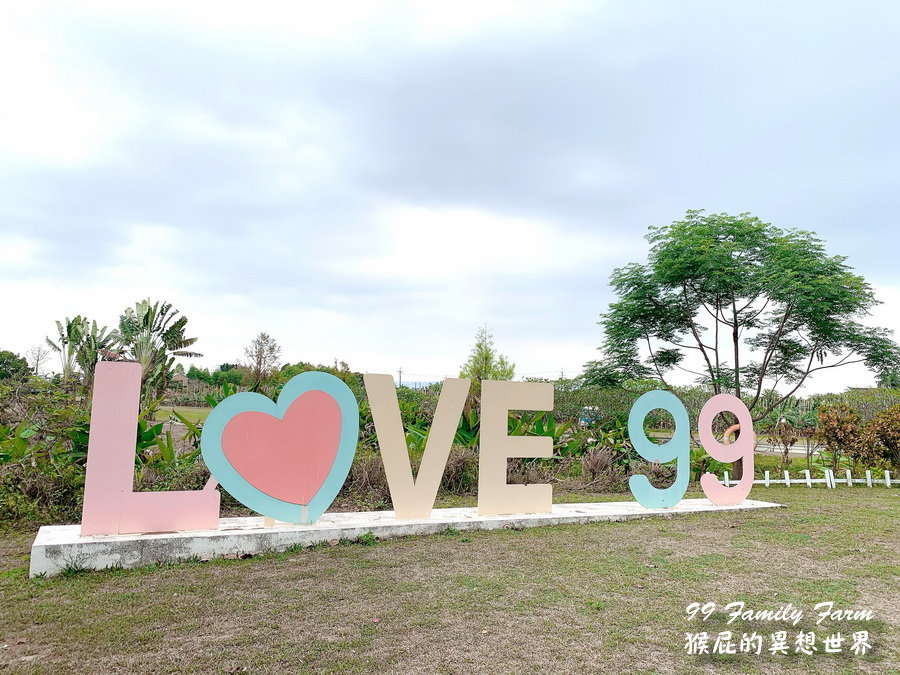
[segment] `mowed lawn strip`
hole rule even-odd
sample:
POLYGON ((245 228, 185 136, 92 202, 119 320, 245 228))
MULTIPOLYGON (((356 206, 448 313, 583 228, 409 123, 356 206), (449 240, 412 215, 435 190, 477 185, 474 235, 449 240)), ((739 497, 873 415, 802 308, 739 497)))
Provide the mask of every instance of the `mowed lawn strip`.
POLYGON ((173 412, 177 412, 191 423, 205 422, 205 421, 212 409, 208 407, 170 406, 162 406, 156 412, 155 420, 159 422, 162 421, 169 421, 173 412))
MULTIPOLYGON (((788 508, 492 532, 462 533, 317 547, 243 560, 225 560, 27 580, 27 556, 33 532, 4 533, 0 550, 0 665, 17 670, 88 672, 178 671, 395 672, 760 672, 892 672, 900 663, 897 641, 900 624, 900 537, 897 526, 900 491, 881 488, 755 488, 751 497, 785 504, 788 508), (870 655, 686 656, 685 631, 758 631, 766 637, 780 628, 795 632, 814 630, 819 639, 833 632, 869 631, 874 650, 870 655), (799 626, 739 622, 728 627, 721 612, 705 623, 688 621, 684 610, 690 602, 726 603, 740 600, 752 609, 776 609, 789 602, 806 612, 799 626), (814 623, 813 604, 833 600, 836 608, 872 609, 874 621, 814 623)), ((566 495, 566 501, 587 501, 583 495, 566 495)))

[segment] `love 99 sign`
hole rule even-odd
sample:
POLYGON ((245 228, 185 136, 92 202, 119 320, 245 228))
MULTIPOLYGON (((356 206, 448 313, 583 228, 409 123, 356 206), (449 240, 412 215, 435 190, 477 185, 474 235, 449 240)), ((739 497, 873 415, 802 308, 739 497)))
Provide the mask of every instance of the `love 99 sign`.
MULTIPOLYGON (((636 401, 630 412, 628 423, 629 436, 635 449, 644 459, 654 462, 665 462, 677 460, 675 481, 669 488, 654 488, 645 475, 632 475, 629 484, 632 495, 645 508, 672 508, 683 498, 689 484, 690 456, 690 434, 688 413, 682 402, 673 393, 656 390, 644 394, 636 401), (654 409, 662 409, 672 415, 676 428, 671 440, 658 445, 647 438, 643 424, 648 414, 654 409)), ((700 442, 705 451, 715 460, 730 463, 743 459, 743 476, 736 486, 726 487, 711 473, 704 474, 700 481, 704 493, 715 505, 732 505, 741 503, 749 494, 753 482, 755 437, 751 415, 745 404, 738 398, 730 394, 719 394, 709 399, 703 407, 698 420, 700 442), (714 439, 713 422, 716 415, 726 411, 735 414, 740 425, 740 435, 733 444, 723 444, 714 439)))
MULTIPOLYGON (((209 413, 201 437, 202 456, 212 475, 203 491, 139 492, 133 491, 134 451, 142 372, 140 364, 132 362, 100 362, 96 369, 81 535, 216 529, 220 504, 218 483, 246 506, 272 519, 292 523, 313 523, 324 513, 344 483, 354 459, 359 431, 359 407, 353 392, 339 379, 325 372, 305 372, 290 379, 275 402, 257 393, 238 393, 223 400, 209 413)), ((389 375, 366 374, 364 382, 395 515, 398 520, 429 519, 471 384, 465 378, 447 378, 443 383, 418 471, 414 474, 393 378, 389 375)), ((480 404, 478 514, 492 516, 518 513, 550 513, 553 509, 551 484, 507 484, 506 473, 508 458, 552 458, 552 438, 509 435, 508 416, 514 410, 553 411, 553 384, 545 382, 483 382, 480 404)), ((644 475, 632 476, 629 483, 633 496, 644 508, 672 508, 685 496, 690 476, 690 423, 686 408, 673 393, 652 390, 638 399, 631 410, 628 427, 633 446, 644 459, 656 462, 676 461, 676 479, 668 488, 655 488, 644 475), (675 420, 675 432, 669 441, 658 445, 647 438, 643 426, 647 415, 656 408, 669 412, 675 420)), ((713 458, 725 462, 744 461, 744 476, 736 486, 726 488, 711 473, 701 477, 701 488, 715 505, 738 505, 748 496, 753 480, 754 436, 750 412, 738 398, 722 393, 708 400, 698 419, 701 445, 713 458), (724 410, 734 413, 740 422, 741 436, 731 445, 721 445, 712 434, 713 419, 724 410)))

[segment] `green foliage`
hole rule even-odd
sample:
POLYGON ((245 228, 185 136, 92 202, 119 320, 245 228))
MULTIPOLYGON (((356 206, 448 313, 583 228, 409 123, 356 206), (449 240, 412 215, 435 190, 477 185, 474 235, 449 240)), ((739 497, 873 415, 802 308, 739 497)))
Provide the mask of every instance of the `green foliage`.
POLYGON ((244 365, 247 377, 247 385, 250 391, 259 392, 266 386, 279 365, 280 361, 281 348, 271 336, 264 332, 259 332, 244 351, 246 361, 244 365))
POLYGON ((87 319, 78 315, 73 319, 65 318, 63 322, 56 321, 57 335, 56 339, 46 338, 46 345, 61 356, 61 376, 64 381, 68 381, 75 373, 77 363, 76 359, 78 351, 87 328, 87 319))
POLYGON ((236 386, 240 386, 244 384, 244 371, 241 369, 230 369, 225 371, 217 370, 211 374, 210 382, 215 386, 221 386, 228 384, 236 386))
POLYGON ((27 421, 22 421, 18 425, 10 426, 0 424, 0 463, 17 462, 24 460, 28 457, 30 450, 29 439, 35 434, 36 430, 35 426, 27 421))
MULTIPOLYGON (((0 519, 27 522, 76 521, 79 515, 87 454, 90 419, 85 399, 64 384, 34 377, 24 381, 0 381, 0 519)), ((189 426, 185 442, 189 452, 181 452, 179 444, 163 423, 152 422, 153 407, 143 411, 136 428, 135 463, 141 470, 152 467, 154 476, 168 475, 179 467, 191 467, 199 457, 199 426, 189 426)))
POLYGON ((26 461, 40 467, 59 466, 74 463, 83 463, 86 457, 89 422, 89 414, 82 402, 66 389, 38 377, 33 377, 25 381, 12 383, 8 381, 0 384, 0 461, 26 461))
POLYGON ((838 404, 844 404, 856 413, 863 421, 871 421, 880 412, 900 403, 900 390, 889 389, 857 388, 850 388, 846 392, 816 397, 815 401, 818 405, 827 406, 838 404))
POLYGON ((873 439, 867 432, 866 425, 857 413, 844 403, 819 408, 819 414, 818 434, 825 446, 824 459, 832 469, 842 468, 848 459, 872 458, 869 449, 873 439))
POLYGON ((718 476, 722 476, 724 470, 730 470, 730 464, 720 462, 709 456, 705 450, 699 447, 692 447, 690 451, 690 469, 692 481, 699 481, 701 476, 706 473, 712 473, 718 476))
POLYGON ((27 378, 31 373, 31 369, 25 359, 12 352, 3 350, 5 351, 0 351, 0 381, 5 380, 21 380, 27 378))
POLYGON ((461 366, 459 377, 471 379, 472 383, 472 395, 476 397, 480 396, 482 380, 510 380, 514 377, 515 364, 511 363, 505 356, 497 354, 493 343, 493 337, 486 326, 479 329, 476 335, 476 340, 467 362, 461 366))
POLYGON ((84 468, 75 464, 47 465, 33 465, 27 462, 0 463, 0 522, 21 525, 26 524, 71 523, 80 521, 83 494, 84 478, 84 468))
POLYGON ((454 439, 453 444, 460 447, 470 449, 478 447, 480 435, 480 418, 475 410, 471 409, 462 413, 454 439))
MULTIPOLYGON (((149 299, 137 303, 120 317, 118 330, 111 330, 79 315, 73 318, 55 322, 57 333, 56 339, 46 338, 46 344, 61 356, 61 377, 66 386, 75 391, 80 391, 82 397, 89 402, 93 391, 94 374, 97 363, 102 360, 132 360, 140 363, 142 370, 142 408, 163 396, 174 371, 176 356, 200 356, 195 352, 187 350, 197 339, 184 336, 187 318, 174 311, 169 303, 151 303, 149 299)), ((203 379, 202 372, 194 370, 193 379, 203 379)))
POLYGON ((209 407, 213 408, 226 398, 239 392, 237 385, 226 382, 221 385, 218 391, 214 391, 205 396, 205 400, 209 407))
POLYGON ((882 388, 900 389, 900 368, 893 368, 895 369, 886 370, 881 373, 878 378, 878 386, 882 388))
POLYGON ((554 416, 559 420, 570 420, 576 423, 598 424, 604 426, 617 423, 627 423, 628 415, 633 404, 643 393, 658 388, 658 383, 651 380, 628 380, 615 387, 604 387, 585 383, 585 380, 560 380, 554 383, 554 416))
POLYGON ((96 321, 91 321, 89 327, 85 319, 82 333, 76 350, 75 361, 82 374, 82 390, 86 398, 90 400, 92 396, 95 370, 98 362, 102 360, 118 359, 118 354, 113 351, 119 341, 119 337, 117 333, 109 331, 108 327, 98 327, 96 321))
POLYGON ((186 372, 186 378, 193 380, 197 380, 208 384, 212 384, 212 377, 208 369, 205 368, 201 369, 192 364, 186 372))
POLYGON ((879 374, 900 367, 900 351, 885 329, 865 327, 857 320, 876 304, 872 288, 845 264, 845 258, 827 255, 823 243, 812 232, 778 229, 746 213, 736 216, 689 211, 684 220, 649 230, 651 248, 647 265, 631 264, 613 271, 611 283, 619 298, 603 316, 605 360, 588 368, 592 378, 609 384, 611 373, 631 378, 649 368, 661 382, 672 368, 686 369, 683 361, 688 350, 699 357, 701 366, 694 374, 715 392, 729 391, 740 397, 744 392, 755 419, 760 419, 797 390, 814 372, 860 361, 879 374), (790 386, 790 393, 778 398, 763 396, 781 382, 790 386))
POLYGON ((900 403, 877 414, 870 424, 872 434, 879 444, 881 457, 889 461, 896 470, 900 470, 900 403))
POLYGON ((630 350, 625 354, 615 355, 608 351, 606 360, 598 361, 591 361, 585 364, 582 375, 583 385, 605 389, 612 389, 620 387, 629 380, 641 380, 647 378, 650 374, 650 370, 638 362, 636 353, 630 350))
POLYGON ((66 318, 63 322, 56 321, 57 333, 56 341, 46 338, 47 345, 60 354, 62 370, 61 375, 64 382, 74 388, 77 380, 82 396, 89 401, 92 395, 95 369, 98 362, 102 360, 117 360, 119 356, 117 349, 122 337, 116 332, 78 315, 73 319, 66 318), (81 378, 75 378, 79 372, 81 378))
POLYGON ((573 420, 558 422, 551 412, 541 412, 535 414, 527 415, 510 414, 508 421, 508 436, 548 436, 553 440, 554 455, 559 456, 573 456, 583 452, 584 439, 572 434, 573 420))
POLYGON ((362 374, 351 370, 346 362, 336 360, 333 366, 329 366, 321 364, 316 365, 305 362, 300 362, 293 364, 284 364, 279 371, 274 374, 272 380, 276 396, 280 390, 292 377, 303 372, 312 371, 318 371, 330 373, 348 385, 359 402, 365 398, 365 391, 362 374))
POLYGON ((182 438, 182 442, 188 444, 195 449, 199 451, 203 425, 202 422, 190 420, 179 412, 172 410, 172 416, 186 428, 186 432, 182 438))
POLYGON ((356 538, 355 543, 365 546, 373 546, 378 543, 378 539, 372 532, 368 532, 356 538))
POLYGON ((119 321, 119 338, 125 357, 140 363, 142 370, 142 402, 162 397, 169 382, 176 357, 196 357, 202 355, 189 349, 198 339, 186 337, 185 332, 188 319, 172 308, 170 303, 157 301, 151 304, 150 298, 135 303, 134 307, 127 308, 119 321))
POLYGON ((640 461, 640 456, 634 448, 629 437, 626 423, 618 421, 611 426, 594 428, 590 430, 594 447, 602 449, 609 453, 612 464, 628 470, 633 462, 640 461))

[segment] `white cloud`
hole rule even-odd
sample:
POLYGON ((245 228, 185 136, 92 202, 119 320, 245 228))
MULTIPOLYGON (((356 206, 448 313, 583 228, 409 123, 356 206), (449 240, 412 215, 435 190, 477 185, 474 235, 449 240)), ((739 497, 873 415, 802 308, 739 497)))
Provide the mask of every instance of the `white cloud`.
POLYGON ((20 165, 38 164, 64 168, 81 167, 109 155, 114 143, 130 126, 135 109, 108 87, 100 73, 88 71, 88 65, 76 55, 59 48, 47 39, 22 30, 22 26, 4 20, 4 13, 0 12, 0 82, 4 102, 0 109, 0 153, 7 155, 0 167, 13 160, 20 165))
POLYGON ((365 259, 347 264, 363 273, 376 277, 402 279, 413 278, 422 283, 477 283, 479 279, 500 275, 519 275, 523 277, 566 273, 590 265, 604 264, 635 253, 634 238, 607 233, 568 233, 560 228, 538 220, 513 217, 472 208, 431 208, 407 206, 396 206, 385 210, 378 218, 377 246, 365 259))
MULTIPOLYGON (((266 330, 282 343, 286 359, 329 362, 340 357, 358 369, 391 372, 400 367, 420 380, 455 374, 484 321, 523 375, 575 374, 602 340, 595 322, 611 296, 606 281, 612 268, 645 258, 645 227, 677 219, 685 208, 756 212, 777 225, 809 224, 871 277, 877 269, 893 281, 895 190, 886 177, 865 172, 896 165, 894 77, 896 43, 852 36, 889 33, 891 16, 870 20, 850 10, 790 18, 770 30, 767 12, 713 3, 688 7, 541 1, 243 3, 99 0, 74 3, 3 3, 0 7, 0 54, 5 101, 0 110, 0 265, 0 289, 7 318, 0 329, 0 347, 24 351, 50 331, 53 320, 81 312, 112 326, 123 308, 142 298, 167 299, 188 316, 206 366, 236 359, 257 330, 266 330), (724 21, 753 26, 758 39, 773 38, 765 58, 732 46, 733 35, 709 29, 724 21), (810 78, 803 64, 841 63, 839 81, 819 64, 810 78), (816 94, 784 99, 785 87, 816 94), (829 35, 845 40, 837 53, 829 35)), ((888 284, 871 321, 900 329, 900 290, 888 284)), ((848 369, 816 376, 816 390, 870 382, 871 376, 848 369)))
POLYGON ((33 266, 39 262, 39 258, 42 247, 40 241, 21 235, 0 235, 0 279, 4 272, 10 272, 19 273, 23 270, 33 266))

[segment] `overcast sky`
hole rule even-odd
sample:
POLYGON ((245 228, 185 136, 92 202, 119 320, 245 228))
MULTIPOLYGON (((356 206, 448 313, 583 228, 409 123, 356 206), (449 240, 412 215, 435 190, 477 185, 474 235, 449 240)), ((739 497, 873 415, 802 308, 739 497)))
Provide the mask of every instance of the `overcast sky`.
MULTIPOLYGON (((876 288, 881 304, 871 321, 900 331, 897 215, 900 211, 900 6, 891 2, 574 2, 480 1, 252 3, 154 2, 3 3, 0 7, 0 348, 23 352, 53 332, 53 320, 80 313, 112 326, 124 307, 141 298, 167 299, 186 315, 204 367, 235 360, 260 329, 277 338, 286 361, 346 362, 359 371, 404 373, 404 380, 431 380, 457 375, 480 325, 487 323, 500 350, 517 364, 517 376, 572 376, 599 353, 598 316, 612 299, 607 280, 614 267, 645 259, 647 226, 668 224, 689 209, 752 213, 776 225, 814 230, 876 288)), ((821 376, 807 392, 872 383, 864 369, 821 376)))

